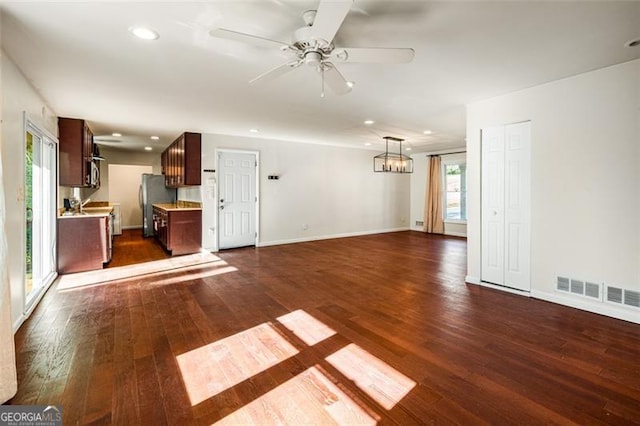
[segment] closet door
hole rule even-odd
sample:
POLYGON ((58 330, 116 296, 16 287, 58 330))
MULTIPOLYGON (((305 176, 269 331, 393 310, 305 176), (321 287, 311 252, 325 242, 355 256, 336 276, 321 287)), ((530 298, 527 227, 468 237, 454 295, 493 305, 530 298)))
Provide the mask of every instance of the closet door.
POLYGON ((530 156, 530 123, 526 122, 505 126, 505 265, 505 286, 527 291, 530 290, 530 156))
POLYGON ((482 271, 481 275, 482 281, 526 291, 530 289, 530 122, 482 129, 482 271))
POLYGON ((504 285, 504 258, 505 248, 504 225, 505 221, 504 212, 504 164, 505 154, 504 149, 505 135, 503 126, 482 129, 482 136, 482 220, 482 281, 500 285, 504 285))

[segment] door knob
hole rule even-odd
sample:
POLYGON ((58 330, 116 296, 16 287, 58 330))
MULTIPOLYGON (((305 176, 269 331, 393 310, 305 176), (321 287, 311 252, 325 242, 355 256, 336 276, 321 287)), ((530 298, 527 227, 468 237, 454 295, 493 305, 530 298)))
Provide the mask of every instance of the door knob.
POLYGON ((223 203, 224 201, 224 199, 220 199, 220 202, 223 203))

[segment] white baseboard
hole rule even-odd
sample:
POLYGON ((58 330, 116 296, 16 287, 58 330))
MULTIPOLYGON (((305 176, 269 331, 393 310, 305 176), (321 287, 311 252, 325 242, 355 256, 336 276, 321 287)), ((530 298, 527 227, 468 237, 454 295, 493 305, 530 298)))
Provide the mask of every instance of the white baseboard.
POLYGON ((468 283, 485 287, 513 294, 522 295, 520 296, 530 297, 531 293, 529 292, 512 288, 498 285, 482 281, 477 277, 470 276, 466 276, 465 281, 468 283))
POLYGON ((568 295, 557 293, 549 293, 544 291, 532 290, 531 296, 535 298, 567 306, 586 311, 626 321, 638 324, 640 324, 640 316, 637 309, 614 305, 597 301, 593 301, 574 298, 568 295))
POLYGON ((479 277, 478 277, 467 275, 465 278, 465 282, 472 284, 479 285, 481 284, 481 281, 479 277))
POLYGON ((466 233, 458 232, 445 232, 445 234, 444 235, 460 237, 466 238, 467 237, 466 233))
POLYGON ((359 232, 346 233, 323 235, 300 238, 288 239, 271 241, 259 242, 255 245, 258 247, 264 247, 278 245, 289 244, 322 240, 339 238, 343 238, 377 234, 395 232, 411 230, 409 227, 403 227, 401 228, 394 228, 378 230, 359 231, 359 232))

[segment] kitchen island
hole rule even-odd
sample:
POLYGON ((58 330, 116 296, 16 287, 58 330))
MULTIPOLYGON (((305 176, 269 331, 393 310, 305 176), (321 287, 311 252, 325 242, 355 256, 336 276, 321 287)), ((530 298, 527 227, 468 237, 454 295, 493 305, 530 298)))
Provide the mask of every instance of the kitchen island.
POLYGON ((157 239, 164 248, 173 255, 179 255, 195 253, 201 251, 202 241, 202 210, 198 203, 189 203, 179 202, 176 204, 153 204, 153 223, 154 233, 157 239))

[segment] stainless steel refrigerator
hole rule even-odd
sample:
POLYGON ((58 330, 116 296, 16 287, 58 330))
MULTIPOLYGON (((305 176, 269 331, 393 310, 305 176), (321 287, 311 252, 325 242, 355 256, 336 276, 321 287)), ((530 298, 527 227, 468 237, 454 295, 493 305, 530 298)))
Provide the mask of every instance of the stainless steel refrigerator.
POLYGON ((165 185, 165 175, 142 174, 142 180, 139 191, 139 200, 143 215, 143 237, 154 236, 153 221, 153 204, 168 203, 176 203, 176 189, 168 188, 165 185))

